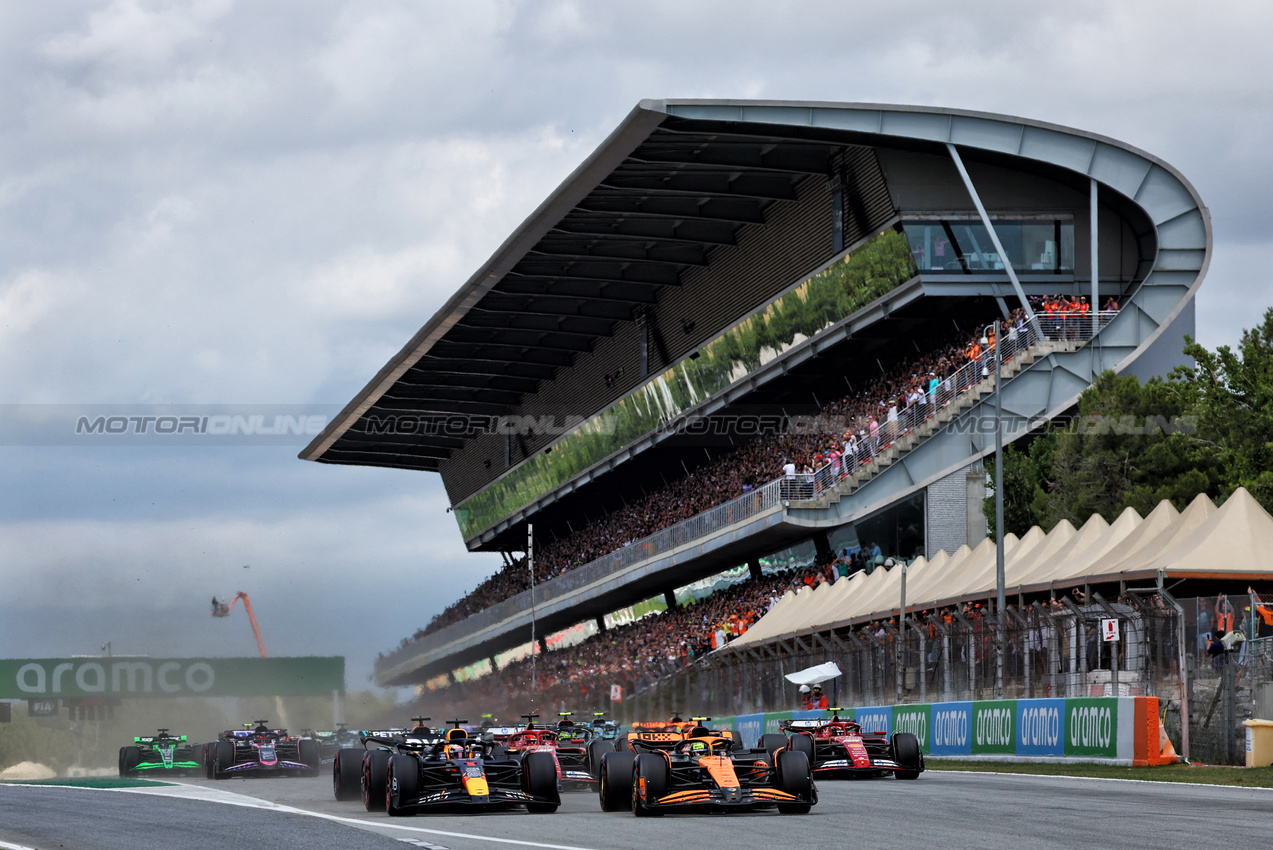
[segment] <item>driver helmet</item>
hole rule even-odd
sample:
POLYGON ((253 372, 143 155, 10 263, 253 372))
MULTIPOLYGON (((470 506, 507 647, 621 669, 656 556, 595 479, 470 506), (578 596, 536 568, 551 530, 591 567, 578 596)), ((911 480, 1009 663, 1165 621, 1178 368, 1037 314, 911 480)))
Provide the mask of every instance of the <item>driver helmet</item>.
POLYGON ((799 693, 806 694, 810 693, 810 687, 807 685, 801 685, 799 688, 799 693))
POLYGON ((704 740, 691 740, 686 749, 688 754, 696 756, 710 755, 710 744, 704 740))
POLYGON ((463 747, 458 744, 450 744, 445 747, 444 752, 446 759, 459 759, 463 758, 463 747))

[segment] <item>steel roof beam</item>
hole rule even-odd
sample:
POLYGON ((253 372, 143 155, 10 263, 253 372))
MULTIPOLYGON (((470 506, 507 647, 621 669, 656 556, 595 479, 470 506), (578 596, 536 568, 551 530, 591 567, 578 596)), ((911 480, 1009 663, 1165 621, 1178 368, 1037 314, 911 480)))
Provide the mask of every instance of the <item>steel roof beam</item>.
POLYGON ((421 358, 419 362, 405 373, 406 376, 423 374, 482 375, 503 376, 536 381, 551 380, 555 375, 556 367, 548 365, 523 362, 490 361, 482 360, 471 362, 457 361, 451 358, 436 358, 430 353, 421 358), (491 362, 500 363, 499 367, 483 365, 491 362))
MULTIPOLYGON (((494 313, 513 313, 532 316, 551 316, 613 321, 627 321, 633 319, 633 302, 609 302, 560 297, 493 293, 481 301, 482 308, 494 313)), ((642 303, 655 303, 654 298, 650 300, 642 303)))
POLYGON ((727 172, 718 170, 678 172, 668 174, 667 170, 629 173, 620 170, 601 182, 593 194, 604 192, 635 193, 647 192, 652 193, 715 197, 749 198, 770 201, 794 201, 798 199, 795 180, 788 176, 769 174, 753 174, 745 171, 727 172))
POLYGON ((371 433, 353 430, 346 432, 348 440, 359 451, 377 451, 374 446, 381 445, 386 447, 383 451, 399 451, 406 447, 417 451, 422 456, 445 458, 450 457, 452 448, 461 448, 463 445, 449 446, 428 441, 425 435, 417 433, 371 433))
POLYGON ((467 372, 410 370, 398 381, 409 386, 460 386, 478 388, 492 388, 518 392, 533 392, 543 382, 539 379, 493 372, 467 372))
POLYGON ((596 235, 612 239, 655 240, 665 243, 678 243, 711 246, 733 246, 737 244, 735 234, 736 228, 733 224, 708 220, 676 221, 658 218, 642 218, 611 221, 589 214, 585 217, 576 217, 572 215, 561 220, 551 232, 575 235, 596 235), (697 231, 697 236, 683 231, 697 231))
POLYGON ((831 157, 825 148, 819 152, 790 151, 779 148, 763 151, 758 148, 742 150, 723 150, 718 146, 710 146, 697 151, 670 149, 666 151, 648 150, 643 146, 629 159, 641 163, 672 165, 692 165, 700 167, 740 170, 753 170, 774 173, 810 175, 828 175, 832 172, 831 157))
POLYGON ((438 467, 437 461, 447 459, 449 457, 438 457, 427 455, 416 455, 399 452, 382 452, 352 451, 342 448, 332 447, 322 458, 325 462, 365 465, 390 466, 396 468, 414 468, 437 471, 438 467))
POLYGON ((649 197, 645 198, 614 195, 597 197, 590 196, 580 203, 573 212, 600 215, 627 215, 677 218, 691 220, 708 220, 732 222, 738 224, 765 224, 764 203, 748 199, 734 198, 719 198, 700 202, 692 197, 649 197))
MULTIPOLYGON (((495 331, 502 333, 535 333, 542 336, 557 336, 582 340, 594 340, 597 336, 614 336, 614 322, 609 322, 604 319, 590 319, 578 317, 526 316, 516 313, 479 312, 472 310, 462 323, 453 327, 457 331, 465 330, 486 332, 495 331), (564 324, 574 322, 587 330, 573 330, 564 324), (589 323, 598 324, 597 328, 587 328, 589 323)), ((565 339, 551 341, 559 345, 566 345, 565 339)), ((546 341, 541 338, 534 345, 544 345, 546 341)), ((572 351, 590 351, 593 349, 574 349, 570 347, 572 351)))
POLYGON ((456 328, 473 328, 538 332, 590 338, 613 335, 614 320, 581 315, 530 314, 520 311, 474 308, 456 328))
POLYGON ((572 354, 544 349, 534 349, 530 347, 504 344, 492 345, 443 341, 434 346, 431 354, 438 359, 443 360, 457 359, 468 362, 491 362, 509 364, 515 364, 521 362, 530 362, 553 367, 567 367, 573 364, 574 358, 572 354))
MULTIPOLYGON (((707 267, 708 263, 701 253, 695 258, 665 259, 649 256, 647 251, 645 256, 633 257, 582 250, 577 247, 571 248, 562 248, 542 242, 534 250, 527 252, 527 257, 580 260, 593 260, 600 259, 658 264, 682 269, 687 266, 707 267)), ((604 245, 605 241, 602 237, 599 241, 604 245)), ((683 251, 686 246, 679 246, 683 251)))
POLYGON ((665 268, 657 268, 660 273, 658 277, 651 276, 645 277, 637 276, 634 269, 628 268, 619 269, 613 274, 603 273, 591 268, 569 268, 547 269, 524 268, 520 264, 516 272, 522 277, 533 277, 566 280, 579 280, 600 283, 641 284, 652 286, 663 286, 680 285, 679 276, 665 268))
POLYGON ((385 394, 377 403, 377 408, 384 413, 392 411, 397 414, 408 413, 432 416, 441 415, 463 415, 498 416, 507 415, 512 409, 511 405, 456 399, 441 400, 445 405, 433 407, 425 406, 439 400, 392 396, 385 394))
POLYGON ((515 406, 521 403, 524 394, 514 391, 508 391, 489 388, 476 388, 410 385, 404 385, 400 382, 394 386, 392 397, 396 399, 412 399, 426 401, 449 401, 484 403, 515 406))
POLYGON ((652 304, 657 303, 653 287, 648 284, 638 284, 628 287, 624 283, 600 282, 594 287, 589 281, 571 280, 562 280, 555 278, 513 275, 508 275, 491 292, 495 295, 506 295, 511 297, 558 298, 569 300, 587 301, 605 304, 652 304))

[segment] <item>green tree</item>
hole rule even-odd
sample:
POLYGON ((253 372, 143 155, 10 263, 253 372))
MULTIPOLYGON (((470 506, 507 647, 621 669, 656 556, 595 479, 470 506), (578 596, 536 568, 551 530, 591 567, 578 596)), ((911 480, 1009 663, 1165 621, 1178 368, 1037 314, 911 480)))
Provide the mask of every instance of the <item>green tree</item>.
POLYGON ((1182 367, 1175 371, 1176 378, 1193 386, 1195 400, 1193 412, 1198 416, 1197 440, 1211 452, 1220 474, 1220 496, 1226 497, 1239 486, 1247 488, 1266 510, 1273 510, 1273 308, 1268 308, 1259 326, 1244 331, 1237 352, 1224 345, 1212 353, 1189 337, 1184 352, 1196 360, 1194 368, 1182 367))

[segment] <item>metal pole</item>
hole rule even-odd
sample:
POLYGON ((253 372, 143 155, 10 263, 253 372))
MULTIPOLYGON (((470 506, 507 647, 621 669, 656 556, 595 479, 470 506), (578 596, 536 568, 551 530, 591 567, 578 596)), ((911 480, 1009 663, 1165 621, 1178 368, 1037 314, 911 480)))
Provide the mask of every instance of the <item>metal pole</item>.
POLYGON ((1094 337, 1099 329, 1099 265, 1098 242, 1098 182, 1093 178, 1090 182, 1090 243, 1091 265, 1091 297, 1090 312, 1092 324, 1091 330, 1094 337))
POLYGON ((906 621, 906 588, 907 566, 904 561, 901 565, 900 588, 900 613, 899 626, 895 649, 895 660, 898 702, 901 703, 904 687, 904 675, 903 664, 905 657, 902 645, 905 639, 906 621))
POLYGON ((528 523, 527 556, 530 583, 531 617, 531 670, 532 674, 531 689, 531 701, 535 700, 537 688, 536 663, 537 650, 536 635, 535 586, 533 540, 533 523, 528 523))
POLYGON ((1004 268, 1020 301, 1028 319, 1033 323, 1035 316, 1010 260, 999 239, 987 212, 954 145, 947 142, 947 148, 966 187, 995 248, 1003 262, 1004 268))
POLYGON ((1004 658, 1006 626, 1005 574, 1003 480, 1001 361, 1000 355, 1001 339, 1001 322, 995 321, 995 342, 992 354, 994 367, 995 407, 995 512, 996 544, 996 613, 999 633, 998 638, 996 696, 1003 697, 1004 658))

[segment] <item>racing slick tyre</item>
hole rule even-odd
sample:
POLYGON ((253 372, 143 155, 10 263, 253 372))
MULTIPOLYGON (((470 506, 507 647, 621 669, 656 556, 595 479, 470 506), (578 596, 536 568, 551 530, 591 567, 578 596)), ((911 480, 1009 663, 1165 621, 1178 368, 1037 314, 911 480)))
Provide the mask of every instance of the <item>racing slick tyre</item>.
POLYGON ((644 800, 665 796, 668 782, 668 764, 661 755, 646 753, 637 756, 634 763, 632 795, 632 812, 638 817, 662 817, 663 811, 648 807, 644 800))
POLYGON ((606 752, 614 752, 614 746, 612 742, 603 739, 599 739, 588 742, 587 751, 588 769, 591 776, 595 779, 599 779, 602 759, 606 752))
POLYGON ((532 752, 526 754, 523 764, 525 791, 533 797, 539 798, 539 802, 528 802, 526 806, 528 813, 551 813, 556 811, 560 805, 560 797, 557 781, 557 767, 553 754, 546 752, 532 752))
POLYGON ((912 733, 900 732, 895 734, 892 739, 892 756, 894 761, 906 769, 895 772, 896 778, 904 780, 916 780, 923 768, 922 754, 917 737, 912 733))
POLYGON ((777 750, 788 747, 788 741, 785 735, 774 733, 767 733, 762 735, 758 742, 758 749, 764 749, 772 761, 774 754, 777 750))
POLYGON ((787 747, 790 751, 797 752, 804 752, 811 766, 814 761, 814 749, 815 751, 814 739, 809 735, 801 733, 790 735, 787 742, 787 747))
POLYGON ((319 776, 321 766, 321 754, 318 742, 311 739, 302 739, 298 744, 298 760, 310 767, 301 773, 307 776, 319 776))
POLYGON ((382 750, 365 751, 361 765, 360 782, 360 791, 365 810, 369 812, 383 811, 386 803, 388 765, 390 753, 382 750))
POLYGON ((602 754, 599 766, 599 793, 602 812, 631 811, 634 756, 631 752, 616 752, 602 754))
POLYGON ((365 751, 357 748, 342 748, 337 753, 333 761, 333 791, 336 801, 348 801, 359 799, 361 794, 361 771, 362 761, 365 751))
POLYGON ((802 801, 797 803, 779 803, 777 807, 781 814, 805 814, 810 811, 812 803, 812 779, 809 761, 805 753, 798 751, 787 751, 779 754, 777 761, 777 788, 797 797, 802 801))
POLYGON ((119 760, 119 775, 122 777, 128 776, 137 766, 140 762, 140 748, 135 746, 125 746, 120 749, 119 760))
POLYGON ((214 761, 215 743, 204 743, 201 748, 201 762, 205 778, 209 779, 213 778, 214 761))
POLYGON ((403 807, 404 802, 413 801, 419 797, 419 764, 413 756, 399 754, 390 756, 387 768, 385 807, 389 816, 394 817, 409 816, 415 813, 412 809, 403 807))
POLYGON ((229 775, 223 772, 234 765, 235 748, 233 743, 226 741, 217 741, 212 752, 212 778, 218 780, 227 778, 229 775))

